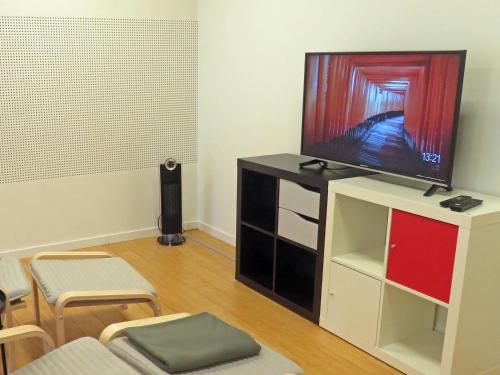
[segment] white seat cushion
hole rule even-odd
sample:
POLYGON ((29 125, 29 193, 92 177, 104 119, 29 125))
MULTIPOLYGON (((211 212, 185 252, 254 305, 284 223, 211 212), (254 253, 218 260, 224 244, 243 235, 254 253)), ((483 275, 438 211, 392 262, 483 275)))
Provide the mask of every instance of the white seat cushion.
POLYGON ((68 260, 33 260, 30 265, 31 271, 43 293, 48 303, 54 305, 60 295, 66 292, 83 291, 124 290, 145 290, 156 296, 156 290, 146 279, 124 260, 118 257, 111 258, 68 260))
POLYGON ((26 276, 22 265, 18 259, 8 258, 0 258, 0 288, 8 297, 12 301, 23 297, 31 293, 31 288, 26 276))
POLYGON ((74 341, 56 349, 39 358, 27 365, 11 373, 13 375, 96 375, 100 374, 111 375, 140 375, 140 373, 114 355, 95 339, 86 337, 74 341))
MULTIPOLYGON (((289 359, 269 348, 261 344, 262 348, 260 353, 256 356, 196 370, 177 373, 175 374, 192 375, 283 375, 287 374, 304 375, 302 369, 289 359)), ((142 353, 138 351, 128 338, 121 337, 112 341, 108 344, 108 348, 116 355, 139 371, 142 375, 169 375, 158 367, 142 353)))

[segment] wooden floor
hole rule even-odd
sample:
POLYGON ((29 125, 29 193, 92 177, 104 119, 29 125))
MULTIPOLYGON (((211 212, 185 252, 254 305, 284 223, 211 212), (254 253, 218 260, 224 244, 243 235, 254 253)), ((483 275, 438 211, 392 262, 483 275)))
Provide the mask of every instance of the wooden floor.
MULTIPOLYGON (((189 231, 189 235, 222 250, 228 257, 208 250, 190 239, 185 245, 171 248, 158 246, 154 238, 142 239, 95 247, 85 250, 104 250, 124 258, 149 280, 157 289, 164 314, 183 312, 193 313, 207 311, 247 331, 258 340, 275 349, 299 364, 308 375, 377 374, 400 374, 399 372, 342 340, 248 288, 234 279, 234 263, 229 257, 234 256, 234 248, 199 231, 189 231)), ((115 322, 152 316, 148 306, 132 305, 127 311, 115 306, 99 307, 87 307, 68 309, 66 317, 67 342, 83 336, 98 337, 103 328, 115 322)), ((22 366, 42 354, 41 345, 33 340, 16 344, 15 359, 16 367, 22 366)), ((29 308, 15 312, 15 325, 34 323, 31 295, 27 300, 29 308)), ((51 311, 43 300, 41 308, 42 327, 54 337, 54 321, 51 311)))

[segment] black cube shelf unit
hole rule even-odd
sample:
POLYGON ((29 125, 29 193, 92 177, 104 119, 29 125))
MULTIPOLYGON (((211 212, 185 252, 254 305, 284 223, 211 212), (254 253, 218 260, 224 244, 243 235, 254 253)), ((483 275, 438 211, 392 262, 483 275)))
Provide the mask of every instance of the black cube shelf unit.
POLYGON ((322 169, 318 166, 310 166, 300 170, 299 163, 310 160, 308 157, 290 154, 272 155, 238 159, 237 247, 236 268, 236 279, 313 322, 319 323, 325 228, 328 188, 328 181, 365 175, 371 172, 348 168, 336 170, 322 169))

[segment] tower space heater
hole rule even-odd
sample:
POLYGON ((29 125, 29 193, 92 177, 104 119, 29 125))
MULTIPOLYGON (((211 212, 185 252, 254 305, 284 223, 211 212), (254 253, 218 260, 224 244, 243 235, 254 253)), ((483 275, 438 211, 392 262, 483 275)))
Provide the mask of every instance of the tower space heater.
POLYGON ((164 164, 160 165, 160 206, 161 210, 160 219, 160 226, 161 234, 157 240, 161 245, 172 246, 182 245, 186 240, 182 235, 182 181, 181 164, 177 163, 175 159, 167 159, 164 164))

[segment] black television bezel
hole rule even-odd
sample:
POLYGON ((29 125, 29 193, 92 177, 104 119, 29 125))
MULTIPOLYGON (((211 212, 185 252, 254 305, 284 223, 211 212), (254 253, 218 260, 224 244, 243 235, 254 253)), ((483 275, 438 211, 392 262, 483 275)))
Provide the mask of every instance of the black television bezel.
POLYGON ((354 52, 305 52, 302 114, 301 145, 300 154, 306 156, 318 158, 348 166, 362 169, 411 179, 430 183, 452 189, 452 180, 458 131, 459 117, 461 104, 464 74, 467 50, 434 50, 430 51, 368 51, 364 52, 360 51, 354 52), (307 67, 308 56, 313 55, 405 55, 408 54, 458 54, 460 57, 460 62, 459 71, 457 79, 457 88, 454 113, 452 135, 450 147, 450 164, 446 182, 428 177, 424 177, 387 168, 383 168, 368 166, 366 164, 354 163, 333 159, 327 155, 308 153, 304 153, 304 132, 306 93, 307 67))

